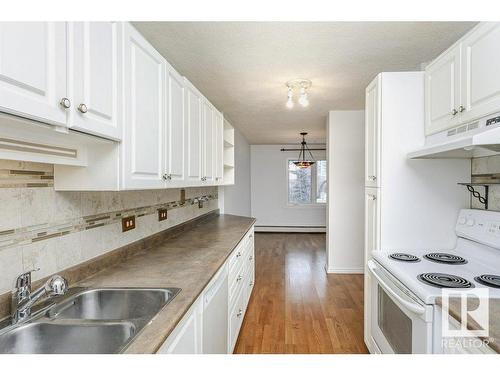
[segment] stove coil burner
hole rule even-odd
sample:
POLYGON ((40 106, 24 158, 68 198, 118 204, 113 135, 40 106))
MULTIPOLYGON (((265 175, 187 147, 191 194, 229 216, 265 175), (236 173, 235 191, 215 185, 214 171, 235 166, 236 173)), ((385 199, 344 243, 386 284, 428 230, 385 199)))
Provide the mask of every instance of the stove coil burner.
POLYGON ((422 282, 429 285, 441 288, 473 288, 474 286, 471 282, 461 277, 453 275, 440 273, 425 273, 418 275, 418 279, 422 282))
POLYGON ((410 254, 402 253, 392 253, 394 254, 390 254, 389 257, 394 260, 408 262, 419 262, 420 260, 418 257, 410 254))
POLYGON ((498 275, 481 275, 474 278, 477 282, 483 285, 495 288, 500 288, 500 276, 498 275))
POLYGON ((451 254, 445 253, 431 253, 424 255, 425 259, 438 263, 454 265, 459 265, 468 263, 466 262, 468 261, 459 256, 451 254))

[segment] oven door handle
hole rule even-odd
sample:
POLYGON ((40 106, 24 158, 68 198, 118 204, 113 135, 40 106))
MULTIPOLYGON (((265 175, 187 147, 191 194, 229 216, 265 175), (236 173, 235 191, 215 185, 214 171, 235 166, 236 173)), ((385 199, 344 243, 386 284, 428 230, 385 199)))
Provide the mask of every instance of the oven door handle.
POLYGON ((377 280, 384 290, 410 311, 419 315, 423 315, 425 312, 425 308, 419 304, 410 302, 404 299, 392 290, 382 278, 377 274, 376 269, 377 267, 373 261, 369 259, 368 263, 368 267, 373 275, 377 280))

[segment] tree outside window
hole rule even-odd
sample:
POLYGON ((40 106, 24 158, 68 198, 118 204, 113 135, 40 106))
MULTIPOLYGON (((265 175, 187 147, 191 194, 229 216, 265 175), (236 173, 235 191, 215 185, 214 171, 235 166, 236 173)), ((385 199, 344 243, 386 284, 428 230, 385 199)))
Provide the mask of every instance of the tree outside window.
POLYGON ((302 169, 297 167, 294 163, 295 160, 288 160, 288 203, 292 205, 299 205, 322 204, 326 203, 327 199, 327 165, 326 160, 319 160, 310 167, 302 169))

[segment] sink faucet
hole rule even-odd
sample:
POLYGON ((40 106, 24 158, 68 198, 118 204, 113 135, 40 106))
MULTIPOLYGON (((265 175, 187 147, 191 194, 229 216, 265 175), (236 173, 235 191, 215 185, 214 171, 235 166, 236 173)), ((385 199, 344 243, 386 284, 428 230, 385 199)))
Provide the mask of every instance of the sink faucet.
POLYGON ((38 300, 45 296, 64 295, 68 288, 67 281, 62 276, 56 275, 47 280, 44 285, 32 292, 31 287, 31 276, 32 272, 37 270, 32 270, 19 275, 16 280, 15 287, 12 293, 12 302, 11 306, 12 318, 12 323, 14 324, 25 320, 31 316, 31 308, 38 300))

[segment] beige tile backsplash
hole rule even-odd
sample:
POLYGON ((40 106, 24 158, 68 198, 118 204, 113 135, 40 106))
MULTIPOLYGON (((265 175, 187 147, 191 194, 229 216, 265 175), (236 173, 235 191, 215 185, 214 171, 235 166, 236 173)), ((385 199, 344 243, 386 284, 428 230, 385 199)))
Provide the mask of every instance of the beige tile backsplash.
POLYGON ((12 288, 15 277, 24 271, 40 268, 33 276, 36 280, 110 251, 206 213, 218 208, 217 187, 185 188, 186 204, 180 205, 181 189, 152 190, 123 192, 55 192, 51 183, 41 187, 28 187, 27 183, 30 179, 28 171, 33 171, 33 179, 39 178, 41 170, 50 177, 52 165, 6 161, 0 159, 0 201, 1 205, 0 224, 0 294, 12 288), (34 239, 20 245, 7 241, 27 233, 41 233, 60 224, 63 229, 53 238, 34 239), (74 222, 85 221, 84 217, 108 213, 115 221, 106 221, 102 226, 90 229, 79 227, 75 229, 74 222), (136 229, 122 233, 119 211, 135 210, 145 215, 136 217, 136 229), (154 206, 168 204, 168 220, 159 222, 154 206), (201 209, 191 200, 202 195, 211 197, 201 209), (9 173, 10 170, 17 171, 15 175, 9 173))
MULTIPOLYGON (((495 156, 484 157, 472 159, 472 176, 476 175, 495 174, 500 174, 500 155, 493 155, 495 156)), ((488 209, 491 210, 500 211, 500 185, 491 185, 489 188, 489 196, 488 209)), ((471 204, 472 208, 477 208, 482 209, 485 207, 476 199, 472 197, 471 204)), ((481 186, 476 189, 484 196, 484 190, 481 186)))

